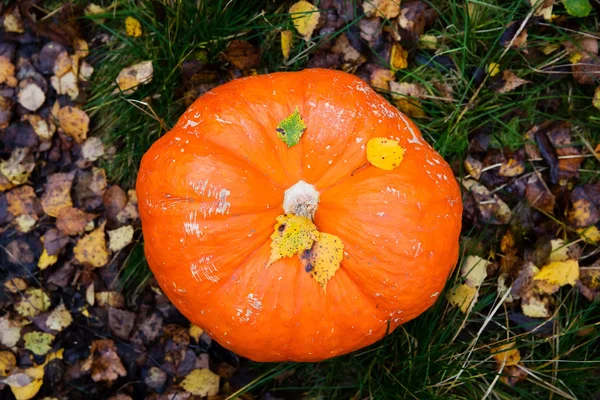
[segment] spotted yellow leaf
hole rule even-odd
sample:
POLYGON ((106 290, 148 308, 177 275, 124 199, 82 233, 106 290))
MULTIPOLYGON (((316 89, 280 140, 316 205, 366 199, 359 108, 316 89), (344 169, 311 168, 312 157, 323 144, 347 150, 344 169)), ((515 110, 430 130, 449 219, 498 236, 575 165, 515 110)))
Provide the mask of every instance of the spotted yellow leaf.
POLYGON ((386 170, 392 170, 400 165, 404 157, 405 149, 399 145, 398 141, 380 137, 370 139, 367 143, 366 153, 367 155, 367 160, 375 167, 386 170))
POLYGON ((135 37, 140 37, 142 34, 142 28, 140 22, 136 19, 130 16, 125 19, 125 23, 126 33, 128 36, 135 37))
POLYGON ((492 353, 493 357, 498 364, 503 364, 507 366, 513 366, 518 364, 521 360, 521 356, 519 350, 515 348, 515 343, 513 342, 492 348, 490 352, 492 353))
POLYGON ((16 311, 22 316, 27 317, 33 317, 47 310, 50 306, 50 300, 48 296, 42 289, 36 288, 30 288, 25 291, 25 295, 23 297, 15 307, 16 311))
POLYGON ((288 60, 290 53, 292 43, 293 35, 292 31, 290 30, 286 30, 281 32, 281 44, 282 52, 284 59, 284 60, 288 60))
POLYGON ((534 276, 534 280, 543 280, 551 284, 555 284, 560 286, 569 285, 575 285, 579 277, 579 265, 577 260, 566 260, 564 261, 557 261, 551 262, 545 266, 534 276))
POLYGON ((310 248, 313 246, 314 241, 318 239, 319 233, 316 227, 311 220, 305 217, 289 214, 285 215, 281 215, 276 218, 276 224, 274 228, 274 232, 271 236, 272 241, 271 246, 271 253, 269 265, 285 257, 290 257, 310 248))
POLYGON ((307 1, 302 0, 295 3, 290 7, 289 12, 291 15, 292 21, 296 29, 303 37, 307 41, 311 39, 312 34, 318 23, 320 14, 318 8, 307 1))
POLYGON ((0 377, 9 376, 14 368, 16 367, 16 358, 11 352, 7 351, 0 351, 0 377))
POLYGON ((459 307, 462 312, 466 314, 470 312, 477 300, 478 294, 478 289, 470 286, 466 284, 461 284, 451 290, 447 297, 449 302, 452 306, 459 307))
POLYGON ((64 304, 61 304, 53 310, 48 317, 46 321, 46 324, 49 329, 54 330, 59 332, 66 328, 71 324, 73 320, 69 310, 67 310, 64 304))
POLYGON ((89 234, 79 239, 73 251, 76 260, 82 264, 91 266, 95 268, 101 267, 107 264, 109 260, 109 254, 106 247, 106 242, 104 230, 104 222, 100 227, 96 229, 89 234))
POLYGON ((326 292, 326 286, 328 282, 335 274, 338 269, 343 258, 343 243, 340 238, 334 235, 325 233, 320 233, 318 238, 314 243, 310 249, 305 250, 299 254, 300 259, 305 269, 322 287, 324 292, 326 292))
POLYGON ((48 333, 35 331, 33 332, 26 333, 23 337, 25 345, 24 344, 25 349, 32 351, 35 355, 45 355, 51 349, 51 345, 54 340, 54 335, 48 333))
POLYGON ((216 395, 219 391, 219 376, 215 374, 207 368, 203 368, 201 369, 194 369, 187 375, 181 383, 181 386, 185 391, 197 396, 211 396, 216 395))

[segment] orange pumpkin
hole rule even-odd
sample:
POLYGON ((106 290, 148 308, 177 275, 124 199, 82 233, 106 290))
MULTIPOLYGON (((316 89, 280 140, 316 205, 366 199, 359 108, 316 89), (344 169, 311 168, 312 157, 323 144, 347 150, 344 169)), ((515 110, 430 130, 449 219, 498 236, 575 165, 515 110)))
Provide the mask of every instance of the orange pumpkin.
POLYGON ((155 143, 143 157, 136 185, 148 263, 165 294, 186 317, 231 351, 257 361, 316 361, 347 353, 378 341, 389 331, 421 314, 435 302, 457 260, 462 207, 459 187, 447 163, 425 142, 416 126, 356 76, 332 70, 312 69, 299 72, 276 73, 234 80, 202 95, 184 114, 173 129, 155 143), (273 260, 273 247, 285 213, 303 215, 302 220, 343 244, 336 270, 320 281, 306 260, 306 250, 273 260), (381 169, 367 159, 367 146, 373 138, 399 144, 404 159, 392 168, 381 169), (282 122, 296 113, 306 127, 296 146, 284 143, 282 122))

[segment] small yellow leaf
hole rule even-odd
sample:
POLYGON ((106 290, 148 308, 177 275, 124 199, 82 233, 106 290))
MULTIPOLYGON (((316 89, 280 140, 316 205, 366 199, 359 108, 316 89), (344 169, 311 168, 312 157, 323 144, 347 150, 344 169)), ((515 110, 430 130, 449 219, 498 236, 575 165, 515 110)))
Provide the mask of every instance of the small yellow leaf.
POLYGON ((505 344, 491 349, 491 353, 498 364, 508 366, 513 366, 518 364, 521 360, 521 356, 519 350, 514 348, 516 343, 512 342, 512 343, 505 344))
POLYGON ((557 261, 551 262, 547 265, 541 268, 540 272, 534 276, 534 280, 543 280, 551 284, 555 284, 560 286, 569 285, 575 285, 579 277, 579 265, 577 260, 567 260, 565 261, 557 261))
POLYGON ((316 227, 309 218, 290 214, 285 215, 281 215, 276 218, 276 223, 274 228, 274 232, 271 236, 272 241, 271 246, 271 253, 269 265, 285 257, 290 257, 303 251, 311 248, 314 242, 320 236, 316 227))
POLYGON ((203 334, 204 330, 201 328, 193 324, 192 323, 188 331, 190 337, 194 339, 197 343, 199 340, 201 335, 203 334))
POLYGON ((600 232, 596 226, 592 225, 591 227, 578 229, 577 231, 582 238, 588 243, 592 244, 597 245, 600 243, 600 232))
POLYGON ((4 283, 4 285, 5 289, 11 293, 18 293, 25 290, 28 286, 26 281, 25 280, 21 278, 16 277, 8 280, 4 283))
POLYGON ((335 274, 338 269, 343 258, 343 253, 344 245, 340 238, 334 235, 325 233, 320 233, 319 237, 310 249, 303 251, 299 256, 306 272, 309 272, 314 279, 322 286, 324 292, 326 292, 326 286, 328 282, 335 274))
POLYGON ((493 62, 487 66, 487 70, 488 74, 492 77, 494 77, 500 73, 501 72, 500 65, 500 64, 493 62))
POLYGON ((291 30, 286 30, 281 32, 281 43, 282 53, 285 61, 286 60, 287 61, 289 57, 293 38, 293 34, 291 30))
POLYGON ((181 383, 181 387, 188 392, 194 395, 201 396, 211 396, 216 395, 219 391, 219 376, 215 374, 207 368, 200 369, 195 369, 190 372, 181 383))
POLYGON ((70 207, 73 205, 70 193, 75 174, 73 171, 68 173, 55 173, 49 176, 47 183, 45 186, 45 191, 41 199, 41 204, 44 211, 49 215, 53 217, 57 217, 62 209, 70 207))
POLYGON ((365 14, 369 17, 373 16, 382 17, 387 19, 391 19, 397 17, 400 13, 400 0, 367 0, 363 2, 363 10, 365 14))
POLYGON ((429 34, 424 34, 419 37, 419 41, 417 44, 418 47, 422 49, 435 50, 437 47, 437 38, 435 35, 429 34))
POLYGON ((61 304, 53 310, 48 317, 46 321, 46 324, 49 329, 59 332, 68 327, 72 322, 72 317, 70 313, 66 308, 64 304, 61 304))
POLYGON ((451 290, 447 297, 449 302, 452 306, 459 307, 462 312, 466 314, 470 312, 477 300, 478 294, 478 289, 470 286, 466 284, 461 284, 451 290))
POLYGON ((11 352, 7 351, 0 351, 0 377, 4 377, 9 376, 12 371, 16 366, 16 358, 11 352))
POLYGON ((312 34, 318 23, 320 14, 318 8, 307 1, 302 0, 295 3, 290 7, 289 12, 291 15, 293 24, 299 33, 304 37, 305 41, 310 41, 312 34))
POLYGON ((107 264, 109 260, 109 254, 107 250, 104 229, 104 222, 102 225, 87 235, 79 239, 73 251, 76 260, 84 265, 89 265, 95 268, 101 267, 107 264))
POLYGON ((575 52, 570 56, 569 60, 572 64, 576 64, 583 59, 584 55, 583 53, 579 52, 575 52))
POLYGON ((130 16, 129 16, 125 19, 125 23, 126 31, 127 36, 136 37, 140 37, 142 34, 142 28, 140 22, 136 19, 130 16))
POLYGON ((541 298, 537 295, 531 294, 523 299, 521 304, 523 312, 526 316, 533 318, 548 318, 551 314, 549 308, 548 301, 544 301, 549 298, 541 298))
POLYGON ((24 348, 31 351, 37 355, 45 355, 51 348, 51 344, 54 340, 54 335, 47 333, 34 331, 32 332, 26 333, 23 337, 25 343, 24 348))
POLYGON ((380 137, 376 137, 368 140, 366 150, 367 160, 375 167, 385 170, 392 170, 400 165, 404 157, 405 149, 399 145, 398 141, 380 137))
POLYGON ((553 43, 548 43, 541 50, 544 55, 548 55, 556 51, 560 48, 560 45, 553 43))
POLYGON ((50 306, 50 300, 48 296, 42 289, 36 288, 30 288, 25 291, 25 295, 15 307, 16 311, 22 316, 27 317, 33 317, 47 310, 50 306))
POLYGON ((58 255, 50 255, 48 254, 46 249, 44 249, 43 252, 38 261, 38 267, 40 270, 44 270, 48 267, 56 263, 58 259, 58 255))
POLYGON ((408 65, 407 56, 408 58, 408 52, 397 42, 395 42, 392 47, 391 51, 390 60, 390 65, 393 70, 405 69, 408 65))

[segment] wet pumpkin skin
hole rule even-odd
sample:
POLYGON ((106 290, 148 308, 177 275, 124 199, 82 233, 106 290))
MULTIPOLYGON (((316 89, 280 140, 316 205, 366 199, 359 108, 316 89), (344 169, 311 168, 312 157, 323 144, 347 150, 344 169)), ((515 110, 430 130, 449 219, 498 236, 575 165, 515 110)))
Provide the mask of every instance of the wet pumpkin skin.
POLYGON ((462 207, 459 187, 447 163, 425 142, 416 126, 359 78, 339 71, 313 69, 300 72, 277 73, 234 80, 205 94, 191 106, 170 132, 155 142, 143 158, 137 182, 137 191, 147 260, 163 291, 183 314, 228 349, 255 361, 316 361, 347 353, 373 343, 395 328, 419 315, 435 302, 457 260, 462 207), (283 192, 301 180, 313 185, 321 197, 313 220, 319 231, 339 236, 344 245, 344 257, 339 269, 327 284, 326 291, 303 269, 298 257, 285 258, 268 266, 271 238, 277 216, 283 214, 283 192), (375 136, 395 139, 407 150, 400 166, 389 172, 367 164, 365 149, 367 141, 375 136), (276 126, 297 107, 307 127, 299 143, 289 148, 276 135, 276 126))

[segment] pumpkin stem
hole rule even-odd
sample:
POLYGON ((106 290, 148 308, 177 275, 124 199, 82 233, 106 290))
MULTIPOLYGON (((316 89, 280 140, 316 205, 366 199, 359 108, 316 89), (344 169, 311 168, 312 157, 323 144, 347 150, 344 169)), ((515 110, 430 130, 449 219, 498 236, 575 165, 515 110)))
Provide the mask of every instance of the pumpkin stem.
POLYGON ((319 200, 319 194, 312 185, 301 180, 285 191, 283 206, 285 214, 292 214, 305 217, 312 220, 316 211, 319 200))

